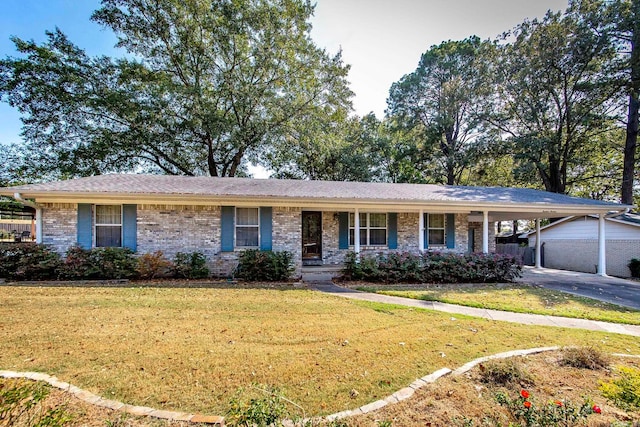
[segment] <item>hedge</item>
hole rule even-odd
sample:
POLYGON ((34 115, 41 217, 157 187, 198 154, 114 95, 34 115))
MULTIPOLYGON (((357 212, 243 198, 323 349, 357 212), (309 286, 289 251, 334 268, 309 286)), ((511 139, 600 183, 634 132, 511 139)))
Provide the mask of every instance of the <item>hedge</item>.
POLYGON ((472 283, 495 282, 509 282, 521 276, 522 267, 519 261, 509 255, 476 253, 466 254, 431 252, 426 252, 422 254, 415 254, 404 252, 386 254, 368 255, 361 254, 359 259, 353 251, 347 254, 344 267, 342 271, 344 279, 386 283, 472 283))

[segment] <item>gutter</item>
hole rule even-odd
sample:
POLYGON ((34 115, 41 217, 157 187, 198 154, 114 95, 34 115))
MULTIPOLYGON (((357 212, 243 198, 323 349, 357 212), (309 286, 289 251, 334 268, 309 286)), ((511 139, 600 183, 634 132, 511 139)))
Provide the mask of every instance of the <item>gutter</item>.
POLYGON ((605 218, 612 218, 619 215, 623 215, 629 213, 629 212, 631 209, 631 207, 628 207, 622 210, 612 212, 606 215, 605 214, 605 218))
POLYGON ((36 203, 25 199, 22 197, 21 193, 14 193, 14 198, 21 203, 27 206, 34 208, 36 211, 36 243, 41 244, 42 242, 42 207, 36 203))

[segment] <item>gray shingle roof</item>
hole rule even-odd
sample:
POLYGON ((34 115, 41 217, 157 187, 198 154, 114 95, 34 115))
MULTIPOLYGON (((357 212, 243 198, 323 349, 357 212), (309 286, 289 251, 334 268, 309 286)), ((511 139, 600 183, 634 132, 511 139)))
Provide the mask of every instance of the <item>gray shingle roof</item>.
POLYGON ((356 201, 405 202, 460 203, 519 205, 524 204, 578 206, 619 209, 624 206, 613 203, 573 197, 531 189, 517 188, 458 186, 357 182, 315 181, 263 179, 198 177, 154 175, 112 174, 61 181, 4 188, 0 189, 0 194, 11 195, 16 192, 22 193, 24 197, 33 197, 37 195, 66 195, 70 196, 89 193, 105 196, 127 195, 188 197, 195 196, 217 198, 253 198, 306 199, 318 201, 356 201))

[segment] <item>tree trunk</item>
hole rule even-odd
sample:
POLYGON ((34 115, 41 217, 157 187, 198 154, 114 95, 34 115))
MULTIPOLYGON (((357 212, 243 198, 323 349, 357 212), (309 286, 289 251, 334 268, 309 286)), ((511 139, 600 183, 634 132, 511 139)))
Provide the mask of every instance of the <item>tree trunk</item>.
POLYGON ((640 0, 634 0, 632 13, 633 17, 633 22, 631 42, 631 56, 630 65, 631 71, 631 84, 629 90, 629 104, 624 152, 623 171, 621 190, 621 202, 624 204, 633 204, 633 189, 635 173, 635 160, 637 143, 639 115, 638 117, 640 88, 640 51, 637 49, 640 44, 640 0))

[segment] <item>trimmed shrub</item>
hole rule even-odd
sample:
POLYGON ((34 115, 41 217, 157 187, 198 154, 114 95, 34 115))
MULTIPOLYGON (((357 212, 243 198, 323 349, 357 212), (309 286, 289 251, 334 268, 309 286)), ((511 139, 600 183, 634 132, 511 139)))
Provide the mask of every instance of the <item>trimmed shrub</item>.
POLYGON ((465 254, 430 252, 418 255, 405 252, 401 253, 379 254, 375 256, 361 255, 359 263, 355 253, 351 252, 346 255, 343 271, 343 277, 348 280, 362 280, 374 282, 395 283, 404 282, 437 283, 467 283, 490 282, 505 282, 512 281, 521 275, 522 266, 516 259, 508 255, 494 254, 481 254, 477 253, 465 254))
POLYGON ((82 248, 76 245, 74 245, 67 250, 62 268, 61 269, 61 276, 62 278, 74 280, 87 279, 98 274, 98 267, 94 265, 91 259, 91 251, 82 248))
POLYGON ((49 247, 41 244, 25 243, 6 243, 0 245, 0 276, 9 280, 46 280, 57 279, 62 262, 61 257, 49 247))
POLYGON ((275 251, 245 250, 240 254, 239 263, 235 272, 235 277, 250 281, 281 281, 289 279, 293 271, 293 257, 292 253, 285 251, 273 252, 275 251))
POLYGON ((137 271, 139 278, 146 279, 164 278, 171 274, 173 268, 173 264, 170 260, 166 259, 162 251, 158 251, 144 254, 138 258, 137 271))
POLYGON ((636 278, 640 278, 640 259, 634 258, 633 257, 628 264, 628 268, 630 269, 631 275, 632 277, 636 278))
POLYGON ((185 253, 177 252, 173 261, 173 273, 175 277, 179 278, 196 279, 209 277, 210 272, 206 264, 206 259, 205 255, 199 252, 185 253))
POLYGON ((94 248, 90 250, 83 249, 77 246, 73 246, 67 251, 63 267, 60 275, 65 278, 74 280, 85 279, 89 280, 94 279, 103 279, 107 280, 116 279, 127 279, 136 277, 137 273, 137 261, 132 251, 127 248, 103 247, 105 248, 94 248))

